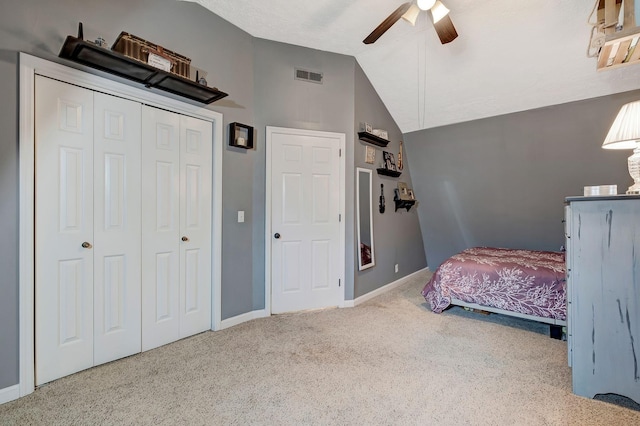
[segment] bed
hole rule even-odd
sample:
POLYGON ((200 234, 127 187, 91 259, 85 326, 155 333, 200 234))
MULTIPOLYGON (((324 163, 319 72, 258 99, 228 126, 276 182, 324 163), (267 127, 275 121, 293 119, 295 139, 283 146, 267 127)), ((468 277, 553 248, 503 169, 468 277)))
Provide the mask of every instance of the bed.
POLYGON ((562 326, 566 326, 566 270, 564 252, 522 250, 487 247, 473 247, 465 250, 449 258, 438 267, 429 281, 422 290, 422 294, 431 307, 433 312, 440 313, 450 305, 454 305, 528 319, 546 323, 552 325, 551 336, 557 338, 562 326))

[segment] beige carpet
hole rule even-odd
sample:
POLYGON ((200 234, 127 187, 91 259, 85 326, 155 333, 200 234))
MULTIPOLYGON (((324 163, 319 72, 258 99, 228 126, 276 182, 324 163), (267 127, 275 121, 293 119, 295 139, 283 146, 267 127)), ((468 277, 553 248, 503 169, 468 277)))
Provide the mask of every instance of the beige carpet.
POLYGON ((253 321, 219 332, 208 332, 153 350, 60 379, 19 400, 0 406, 0 424, 92 425, 101 424, 226 425, 243 424, 284 425, 320 424, 343 425, 461 425, 623 425, 640 424, 640 412, 613 404, 579 397, 571 394, 571 374, 567 365, 566 342, 551 339, 540 332, 548 329, 536 323, 466 312, 457 308, 439 315, 428 311, 419 293, 426 274, 355 308, 326 310, 277 316, 253 321))

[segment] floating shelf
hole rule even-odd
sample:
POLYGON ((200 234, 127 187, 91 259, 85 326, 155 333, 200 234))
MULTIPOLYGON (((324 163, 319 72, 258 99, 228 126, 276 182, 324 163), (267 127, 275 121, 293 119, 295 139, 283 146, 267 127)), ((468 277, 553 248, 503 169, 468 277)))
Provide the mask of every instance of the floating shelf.
POLYGON ((205 104, 210 104, 229 95, 216 89, 209 87, 175 74, 161 70, 152 66, 82 39, 68 35, 58 57, 66 59, 128 79, 141 84, 148 88, 155 88, 205 104))
POLYGON ((400 177, 402 173, 403 172, 397 171, 396 171, 384 168, 377 168, 377 172, 378 174, 392 177, 400 177))
POLYGON ((638 46, 640 39, 640 27, 635 27, 628 30, 606 36, 605 42, 600 51, 598 57, 597 67, 598 71, 618 68, 627 65, 640 63, 640 46, 638 46))
POLYGON ((366 132, 358 132, 358 136, 360 140, 370 143, 374 145, 382 147, 386 147, 388 145, 389 141, 390 140, 384 139, 382 138, 370 133, 366 132))
POLYGON ((396 211, 401 208, 406 208, 407 212, 411 209, 411 208, 416 202, 416 200, 410 200, 394 199, 395 205, 395 211, 396 211))

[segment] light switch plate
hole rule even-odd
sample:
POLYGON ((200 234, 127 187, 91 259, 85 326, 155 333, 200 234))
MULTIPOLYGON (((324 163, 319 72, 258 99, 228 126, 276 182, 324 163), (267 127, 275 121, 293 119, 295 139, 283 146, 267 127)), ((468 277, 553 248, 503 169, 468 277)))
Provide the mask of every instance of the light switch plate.
POLYGON ((238 223, 243 223, 245 220, 245 212, 243 211, 238 211, 238 223))

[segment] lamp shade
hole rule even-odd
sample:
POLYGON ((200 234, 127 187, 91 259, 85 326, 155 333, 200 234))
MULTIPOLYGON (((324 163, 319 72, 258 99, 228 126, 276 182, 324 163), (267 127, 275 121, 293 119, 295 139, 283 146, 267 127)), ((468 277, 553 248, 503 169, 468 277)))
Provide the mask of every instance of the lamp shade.
POLYGON ((427 10, 431 9, 436 1, 437 0, 417 0, 417 6, 422 10, 427 10))
POLYGON ((443 18, 450 12, 448 8, 447 8, 438 0, 431 9, 432 16, 434 24, 438 22, 443 18))
POLYGON ((412 4, 405 14, 402 15, 402 19, 403 19, 415 26, 416 21, 421 10, 420 9, 416 4, 412 4))
POLYGON ((640 100, 623 105, 613 123, 603 143, 602 147, 606 149, 635 149, 640 141, 640 100))

